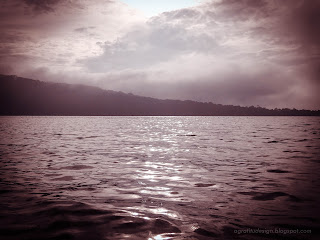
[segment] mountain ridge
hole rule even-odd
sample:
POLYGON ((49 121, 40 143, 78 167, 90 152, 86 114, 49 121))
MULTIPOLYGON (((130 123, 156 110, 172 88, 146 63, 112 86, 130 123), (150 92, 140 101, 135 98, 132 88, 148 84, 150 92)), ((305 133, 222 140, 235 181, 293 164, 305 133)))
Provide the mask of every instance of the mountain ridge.
POLYGON ((75 116, 320 116, 320 110, 273 109, 269 109, 260 107, 245 107, 229 105, 215 104, 211 102, 199 102, 188 100, 159 99, 134 95, 129 93, 118 92, 80 84, 73 84, 46 82, 26 78, 18 77, 14 75, 0 75, 0 115, 35 115, 44 116, 48 115, 75 116))

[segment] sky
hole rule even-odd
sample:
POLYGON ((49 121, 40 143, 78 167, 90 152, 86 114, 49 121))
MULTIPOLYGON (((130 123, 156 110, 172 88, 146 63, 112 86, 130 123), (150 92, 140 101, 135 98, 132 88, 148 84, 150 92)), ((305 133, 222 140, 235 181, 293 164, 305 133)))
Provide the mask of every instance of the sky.
POLYGON ((276 108, 320 109, 320 0, 205 0, 201 1, 181 0, 124 0, 0 0, 0 73, 9 74, 46 81, 90 85, 112 90, 163 99, 172 99, 191 100, 245 106, 257 106, 276 108))
POLYGON ((183 8, 192 7, 196 5, 202 1, 200 0, 149 0, 125 0, 121 1, 123 2, 134 8, 141 11, 145 16, 150 17, 157 15, 163 12, 171 11, 176 10, 183 8))

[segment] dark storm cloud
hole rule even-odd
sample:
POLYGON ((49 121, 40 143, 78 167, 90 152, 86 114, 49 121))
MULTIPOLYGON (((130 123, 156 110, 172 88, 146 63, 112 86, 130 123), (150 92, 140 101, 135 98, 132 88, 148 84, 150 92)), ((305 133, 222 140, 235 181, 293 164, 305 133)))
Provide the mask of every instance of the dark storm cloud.
POLYGON ((291 17, 295 32, 301 44, 301 53, 310 60, 305 62, 307 70, 306 74, 310 75, 310 80, 314 82, 318 85, 318 90, 320 90, 320 26, 320 1, 316 0, 314 1, 303 1, 300 7, 296 9, 293 13, 291 17))
POLYGON ((42 11, 46 12, 53 11, 56 4, 60 3, 63 0, 23 0, 25 3, 33 8, 37 11, 42 11))
POLYGON ((13 43, 17 43, 27 41, 31 39, 30 37, 26 35, 21 32, 17 31, 18 32, 2 32, 0 36, 0 41, 2 44, 13 43))
POLYGON ((75 32, 82 32, 80 33, 85 32, 86 32, 90 30, 95 29, 95 27, 93 26, 89 26, 91 27, 83 27, 74 29, 75 32))
MULTIPOLYGON (((0 69, 2 73, 8 73, 8 69, 14 70, 15 74, 32 71, 31 66, 52 68, 53 63, 59 65, 73 56, 75 52, 71 52, 74 45, 81 45, 84 36, 77 36, 77 42, 75 42, 75 36, 72 35, 76 28, 78 32, 82 29, 94 30, 95 26, 90 25, 95 23, 95 19, 90 16, 88 3, 103 3, 105 12, 108 10, 108 1, 100 0, 84 0, 82 1, 72 0, 0 0, 0 63, 2 67, 0 69), (65 54, 65 59, 61 60, 60 54, 65 54), (63 52, 64 48, 69 52, 63 52), (71 40, 75 44, 70 44, 71 40), (11 66, 10 68, 2 66, 11 66), (28 56, 28 58, 22 57, 23 56, 28 56), (93 22, 89 21, 93 18, 93 22)), ((96 12, 91 15, 98 15, 96 12)))
POLYGON ((249 18, 247 17, 253 18, 251 17, 258 18, 268 16, 269 12, 268 5, 266 1, 262 0, 224 0, 220 2, 214 2, 207 4, 209 5, 211 9, 218 8, 219 8, 219 12, 216 15, 216 17, 227 17, 226 21, 227 20, 245 20, 249 18))
MULTIPOLYGON (((25 52, 28 52, 30 48, 30 44, 38 41, 36 33, 42 30, 41 22, 39 18, 34 14, 39 12, 53 10, 52 7, 59 2, 57 1, 42 1, 20 0, 2 0, 0 3, 0 33, 1 31, 0 40, 0 73, 12 74, 23 65, 36 57, 30 56, 25 52)), ((47 29, 53 27, 48 25, 47 29)))
POLYGON ((222 19, 225 21, 235 21, 239 23, 246 21, 258 21, 256 28, 251 30, 256 30, 257 36, 258 38, 260 34, 266 35, 273 34, 273 37, 280 38, 284 38, 281 40, 300 40, 300 43, 306 46, 313 45, 319 47, 320 37, 320 0, 236 0, 222 0, 224 1, 208 3, 207 4, 208 9, 206 14, 210 15, 212 9, 216 10, 212 17, 218 19, 222 19))
POLYGON ((306 45, 310 44, 312 45, 316 45, 319 49, 320 41, 320 1, 318 0, 309 1, 311 0, 307 1, 302 2, 300 7, 295 9, 292 15, 292 24, 296 27, 297 33, 298 34, 299 34, 301 39, 304 40, 306 45))
MULTIPOLYGON (((75 2, 73 1, 75 0, 1 0, 0 5, 2 7, 6 7, 9 13, 11 9, 20 9, 22 6, 26 11, 29 8, 35 12, 36 13, 42 13, 55 11, 55 10, 60 3, 65 3, 63 4, 75 2)), ((27 11, 24 12, 27 13, 27 11)))

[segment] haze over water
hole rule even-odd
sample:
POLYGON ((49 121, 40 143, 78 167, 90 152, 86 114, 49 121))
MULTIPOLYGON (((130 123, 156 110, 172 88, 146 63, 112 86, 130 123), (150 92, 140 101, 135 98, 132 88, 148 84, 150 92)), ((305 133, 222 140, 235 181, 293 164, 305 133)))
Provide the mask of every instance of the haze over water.
POLYGON ((7 239, 271 239, 317 239, 320 218, 318 201, 320 194, 320 119, 316 117, 0 117, 0 239, 7 239), (313 233, 284 234, 243 233, 246 229, 273 229, 309 231, 313 233))

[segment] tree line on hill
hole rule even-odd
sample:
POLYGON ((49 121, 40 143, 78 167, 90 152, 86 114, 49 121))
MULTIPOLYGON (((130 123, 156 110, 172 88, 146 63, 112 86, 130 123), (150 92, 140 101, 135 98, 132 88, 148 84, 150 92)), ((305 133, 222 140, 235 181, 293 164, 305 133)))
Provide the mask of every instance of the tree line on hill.
POLYGON ((64 116, 320 116, 320 111, 308 110, 286 109, 269 109, 257 106, 243 107, 239 106, 215 104, 210 102, 205 103, 187 100, 163 100, 147 97, 143 97, 125 93, 107 90, 89 86, 47 82, 18 77, 13 75, 0 75, 0 115, 35 115, 64 116))

